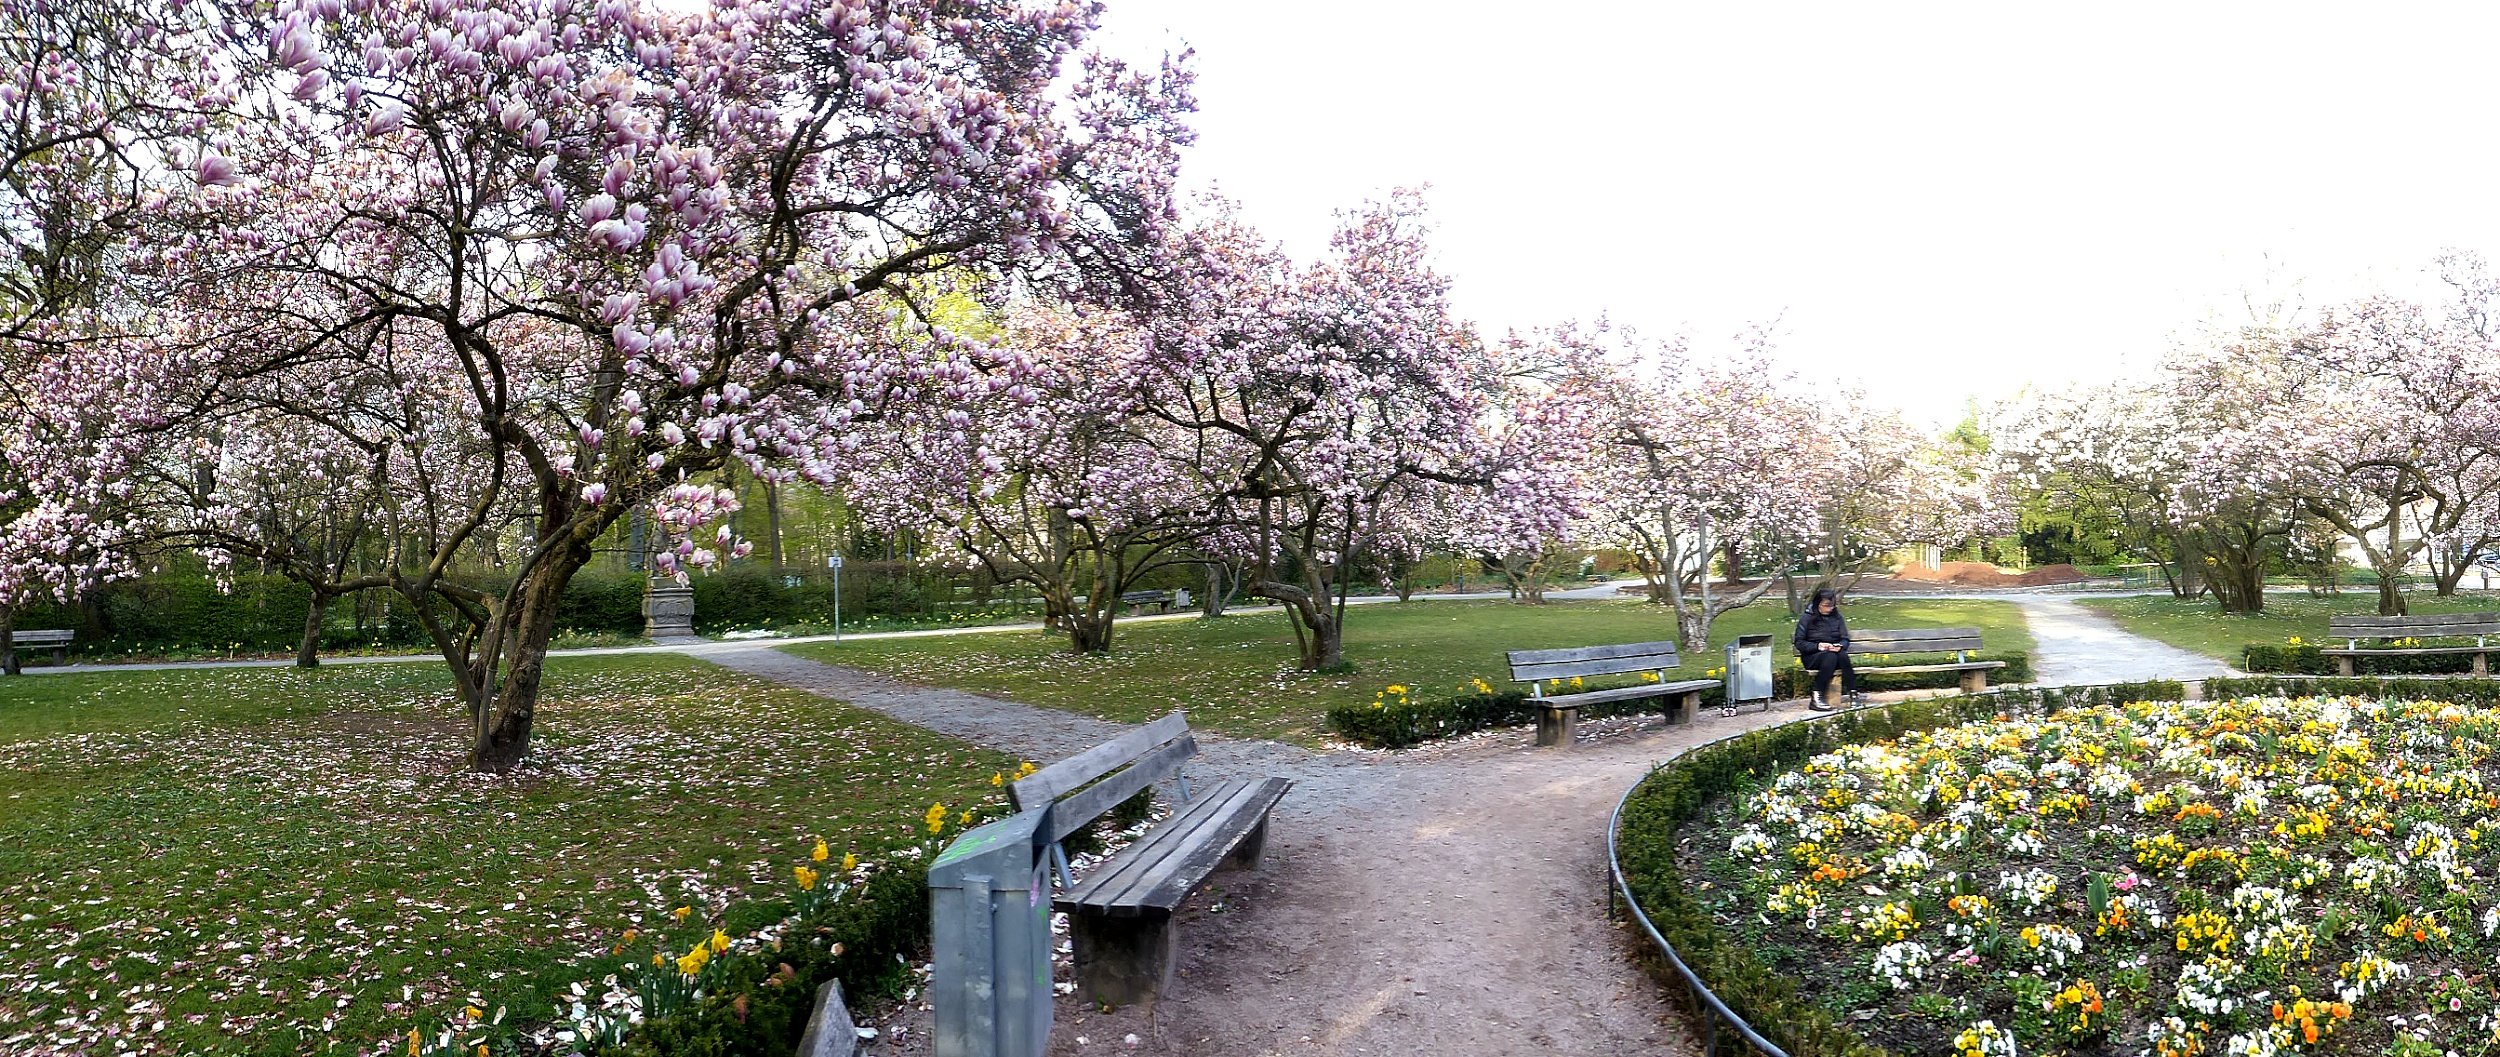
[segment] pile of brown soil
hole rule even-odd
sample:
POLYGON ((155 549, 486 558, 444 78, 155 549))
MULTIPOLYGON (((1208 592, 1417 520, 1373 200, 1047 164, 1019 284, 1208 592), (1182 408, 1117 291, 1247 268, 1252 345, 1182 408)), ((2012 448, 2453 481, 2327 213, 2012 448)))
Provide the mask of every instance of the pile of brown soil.
POLYGON ((2053 564, 2018 573, 2008 572, 1989 564, 1976 562, 1943 562, 1938 569, 1927 569, 1914 564, 1895 571, 1894 577, 1901 580, 1975 587, 2023 587, 2079 583, 2087 578, 2071 564, 2053 564))

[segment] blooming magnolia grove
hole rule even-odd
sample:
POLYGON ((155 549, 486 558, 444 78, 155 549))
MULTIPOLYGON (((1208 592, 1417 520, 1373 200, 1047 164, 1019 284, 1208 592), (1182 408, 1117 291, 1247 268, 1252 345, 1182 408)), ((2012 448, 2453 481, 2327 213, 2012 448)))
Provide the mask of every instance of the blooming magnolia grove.
MULTIPOLYGON (((126 269, 148 298, 147 393, 92 400, 106 415, 185 427, 184 443, 159 447, 162 474, 247 472, 342 449, 369 454, 393 553, 378 575, 408 600, 452 668, 474 717, 477 767, 507 769, 524 755, 558 596, 602 532, 639 505, 669 534, 659 569, 705 568, 745 547, 717 523, 737 504, 712 476, 732 460, 763 476, 835 479, 864 419, 920 417, 1023 385, 1022 362, 936 324, 913 286, 946 275, 1009 276, 1073 299, 1135 292, 1156 268, 1188 77, 1176 67, 1143 74, 1081 51, 1097 11, 1072 3, 721 2, 674 14, 624 0, 288 0, 276 6, 208 3, 180 47, 201 60, 180 94, 218 107, 162 152, 176 178, 149 195, 126 269), (495 585, 470 577, 480 540, 505 531, 526 542, 495 585)), ((248 506, 212 500, 159 508, 180 518, 156 529, 233 540, 248 506)), ((109 384, 89 366, 74 393, 109 384)))
POLYGON ((1869 1009, 1858 1030, 1903 1052, 2196 1054, 2483 1053, 2500 1044, 2500 983, 2491 976, 2500 918, 2500 715, 2447 703, 2265 698, 2201 703, 2144 703, 1983 722, 1822 754, 1719 809, 1687 851, 1703 861, 1721 918, 1760 935, 1767 962, 1804 978, 1837 1017, 1869 1009))

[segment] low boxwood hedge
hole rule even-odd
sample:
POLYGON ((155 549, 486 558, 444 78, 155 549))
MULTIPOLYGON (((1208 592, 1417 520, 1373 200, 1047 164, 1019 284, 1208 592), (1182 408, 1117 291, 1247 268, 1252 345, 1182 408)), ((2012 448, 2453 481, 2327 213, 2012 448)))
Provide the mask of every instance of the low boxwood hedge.
MULTIPOLYGON (((2242 670, 2254 673, 2281 673, 2315 675, 2334 675, 2338 669, 2334 659, 2325 655, 2321 645, 2305 643, 2297 645, 2248 644, 2244 646, 2242 670)), ((2356 671, 2361 674, 2388 675, 2465 673, 2471 670, 2471 655, 2397 655, 2356 658, 2356 671)))
MULTIPOLYGON (((1341 706, 1327 712, 1327 728, 1348 741, 1370 748, 1397 749, 1483 730, 1524 725, 1536 720, 1537 706, 1524 690, 1463 693, 1444 700, 1405 699, 1381 704, 1341 706)), ((1872 691, 1951 688, 1959 684, 1956 672, 1873 674, 1864 677, 1864 688, 1872 691)), ((1581 708, 1583 719, 1660 713, 1665 702, 1661 697, 1598 703, 1581 708)), ((1810 690, 1811 674, 1802 668, 1780 668, 1773 671, 1773 697, 1782 700, 1803 698, 1810 690)), ((2027 653, 2008 653, 1982 658, 2006 661, 2006 667, 1992 672, 1992 678, 2021 683, 2033 678, 2027 653)), ((1723 687, 1703 691, 1703 707, 1716 706, 1725 699, 1723 687)))
MULTIPOLYGON (((2145 700, 2183 700, 2185 687, 2174 680, 2104 686, 2003 690, 1974 695, 1932 698, 1848 711, 1733 735, 1691 750, 1656 767, 1623 801, 1617 836, 1617 859, 1637 906, 1713 994, 1757 1032, 1795 1057, 1879 1057, 1887 1052, 1853 1035, 1791 980, 1764 965, 1693 897, 1677 866, 1677 831, 1712 801, 1843 744, 1889 738, 1993 716, 2145 700)), ((1671 993, 1686 983, 1660 960, 1650 966, 1671 993)))
POLYGON ((2349 696, 2399 700, 2443 700, 2500 707, 2500 680, 2478 679, 2424 679, 2341 677, 2261 676, 2206 679, 2203 693, 2210 699, 2256 696, 2349 696))

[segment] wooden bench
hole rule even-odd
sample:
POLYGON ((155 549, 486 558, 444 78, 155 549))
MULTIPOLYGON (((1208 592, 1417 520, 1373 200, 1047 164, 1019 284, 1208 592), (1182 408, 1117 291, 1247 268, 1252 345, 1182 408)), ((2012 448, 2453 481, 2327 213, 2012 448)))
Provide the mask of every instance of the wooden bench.
POLYGON ((1669 724, 1690 723, 1698 708, 1702 690, 1721 685, 1716 679, 1669 681, 1665 674, 1681 664, 1674 642, 1648 642, 1581 648, 1507 651, 1512 680, 1531 684, 1531 697, 1540 708, 1536 744, 1542 747, 1569 746, 1576 729, 1579 708, 1587 705, 1620 700, 1654 697, 1670 698, 1666 712, 1669 724), (1657 681, 1616 688, 1580 691, 1554 696, 1546 694, 1546 681, 1646 673, 1657 681))
POLYGON ((1127 592, 1121 595, 1121 603, 1135 610, 1152 604, 1158 613, 1168 613, 1173 603, 1174 595, 1170 590, 1144 590, 1127 592))
POLYGON ((10 638, 15 648, 47 647, 54 665, 65 665, 67 661, 67 647, 74 637, 73 629, 38 629, 34 630, 15 630, 10 638))
MULTIPOLYGON (((1918 673, 1950 671, 1959 673, 1960 689, 1967 694, 1986 691, 1988 672, 2006 666, 2003 661, 1971 661, 1968 654, 1983 648, 1978 628, 1934 628, 1922 629, 1851 631, 1848 653, 1852 656, 1901 654, 1954 653, 1953 661, 1868 667, 1857 666, 1859 675, 1878 673, 1918 673)), ((1843 688, 1837 676, 1826 689, 1826 704, 1838 705, 1843 688)))
POLYGON ((2391 616, 2331 616, 2328 622, 2328 638, 2345 638, 2345 649, 2322 649, 2321 654, 2335 658, 2339 675, 2349 677, 2356 674, 2356 658, 2379 656, 2471 655, 2473 675, 2489 675, 2487 636, 2500 634, 2500 612, 2482 612, 2391 616), (2363 648, 2358 643, 2365 639, 2379 640, 2456 637, 2473 636, 2475 644, 2450 646, 2363 648))
POLYGON ((1183 713, 1176 712, 1012 783, 1009 798, 1019 812, 1049 804, 1051 812, 1046 824, 1051 858, 1062 883, 1053 905, 1069 914, 1078 994, 1087 1000, 1118 1005, 1150 1000, 1169 987, 1174 964, 1173 912, 1220 867, 1255 867, 1263 851, 1269 814, 1291 784, 1284 778, 1243 779, 1193 787, 1179 769, 1198 750, 1183 713), (1072 877, 1061 841, 1139 792, 1167 779, 1176 779, 1181 800, 1169 817, 1081 878, 1072 877))

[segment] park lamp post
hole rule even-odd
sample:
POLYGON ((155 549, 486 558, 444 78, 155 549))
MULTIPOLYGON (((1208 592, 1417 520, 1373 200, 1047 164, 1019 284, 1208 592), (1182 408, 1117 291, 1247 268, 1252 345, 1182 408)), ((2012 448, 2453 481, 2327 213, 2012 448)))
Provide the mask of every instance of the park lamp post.
POLYGON ((834 591, 833 626, 833 636, 836 643, 841 642, 841 630, 840 626, 842 583, 841 571, 844 564, 844 557, 838 552, 827 556, 826 564, 832 575, 834 591))

